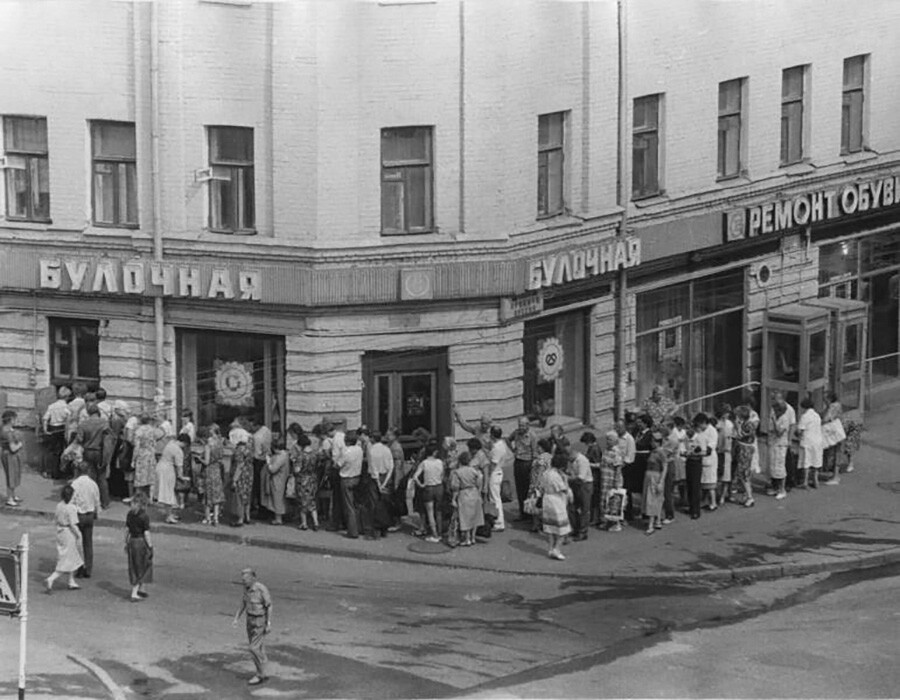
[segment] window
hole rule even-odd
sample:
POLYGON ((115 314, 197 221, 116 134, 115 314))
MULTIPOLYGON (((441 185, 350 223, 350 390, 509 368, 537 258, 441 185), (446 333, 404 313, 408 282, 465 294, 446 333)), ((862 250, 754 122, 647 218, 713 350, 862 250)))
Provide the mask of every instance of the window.
POLYGON ((138 223, 137 201, 135 128, 133 123, 101 122, 92 122, 93 183, 93 222, 99 225, 136 227, 138 223))
POLYGON ((432 152, 432 127, 416 127, 386 128, 381 130, 381 213, 383 234, 401 234, 427 232, 433 230, 432 181, 433 175, 432 152))
POLYGON ((51 383, 56 386, 69 385, 76 381, 84 382, 91 388, 99 384, 99 321, 51 318, 49 322, 51 373, 51 383))
POLYGON ((860 152, 864 147, 864 103, 866 56, 862 55, 845 59, 843 65, 843 83, 841 133, 841 154, 860 152))
POLYGON ((6 216, 11 219, 41 222, 49 222, 50 214, 49 171, 47 129, 46 119, 41 117, 3 117, 5 158, 4 162, 6 194, 6 216))
POLYGON ((564 142, 565 112, 539 115, 538 134, 538 216, 550 216, 562 213, 565 207, 564 194, 564 142))
POLYGON ((787 165, 800 162, 804 156, 804 139, 803 135, 804 121, 804 102, 805 92, 804 85, 807 66, 797 66, 783 70, 782 95, 781 140, 781 165, 787 165))
POLYGON ((214 231, 226 233, 251 233, 255 230, 254 149, 252 128, 218 126, 209 128, 209 158, 211 177, 209 184, 209 228, 214 231))
POLYGON ((735 177, 742 173, 742 160, 743 98, 743 91, 745 79, 737 79, 719 83, 718 124, 718 178, 725 178, 735 177))
POLYGON ((651 95, 634 99, 633 122, 633 198, 639 198, 660 194, 661 190, 659 169, 660 131, 660 95, 651 95))

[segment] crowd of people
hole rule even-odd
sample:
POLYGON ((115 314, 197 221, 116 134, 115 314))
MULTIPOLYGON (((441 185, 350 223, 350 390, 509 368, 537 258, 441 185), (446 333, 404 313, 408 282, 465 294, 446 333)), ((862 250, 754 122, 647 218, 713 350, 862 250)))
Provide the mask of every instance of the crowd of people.
MULTIPOLYGON (((751 508, 755 503, 752 476, 763 472, 758 439, 760 416, 749 403, 719 406, 714 416, 699 412, 688 421, 658 387, 636 413, 628 413, 599 438, 590 430, 571 441, 557 424, 542 438, 525 415, 508 435, 486 415, 471 424, 455 413, 459 426, 473 437, 463 444, 416 430, 404 449, 398 431, 347 430, 326 420, 308 429, 292 422, 282 437, 254 420, 234 419, 224 436, 217 423, 197 427, 190 411, 183 411, 176 429, 161 410, 133 414, 124 401, 110 401, 102 387, 92 392, 79 385, 62 388, 43 416, 42 429, 50 450, 51 476, 71 480, 56 513, 62 576, 91 577, 93 520, 110 504, 110 487, 132 506, 125 531, 134 601, 144 597, 143 585, 152 574, 148 508, 158 508, 167 523, 178 524, 186 507, 202 510, 203 525, 240 527, 255 522, 343 532, 347 538, 381 538, 409 523, 424 541, 467 547, 507 529, 504 502, 517 501, 519 519, 547 536, 549 557, 563 559, 561 544, 587 539, 591 528, 620 533, 626 523, 640 521, 649 536, 674 520, 678 509, 696 519, 729 503, 751 508)), ((773 391, 768 430, 767 494, 782 500, 790 490, 839 484, 841 471, 852 471, 861 425, 843 419, 840 401, 833 393, 819 412, 809 397, 800 401, 800 418, 781 394, 773 391)), ((7 410, 0 425, 0 453, 7 478, 7 505, 17 507, 22 441, 14 429, 16 414, 7 410)))

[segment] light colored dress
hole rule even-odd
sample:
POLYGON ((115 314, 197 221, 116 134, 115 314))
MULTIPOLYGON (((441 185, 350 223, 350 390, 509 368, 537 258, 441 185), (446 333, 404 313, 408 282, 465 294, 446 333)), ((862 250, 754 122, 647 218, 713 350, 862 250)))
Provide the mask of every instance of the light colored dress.
POLYGON ((78 517, 76 508, 73 503, 66 503, 61 501, 57 504, 55 512, 57 556, 56 571, 62 573, 70 573, 82 567, 84 563, 83 558, 78 548, 77 539, 71 529, 72 525, 77 527, 78 517))
POLYGON ((224 450, 222 438, 211 439, 208 444, 205 453, 206 464, 204 470, 204 497, 206 505, 210 506, 219 505, 225 502, 224 475, 224 466, 223 462, 224 450))
POLYGON ((173 506, 178 504, 175 493, 176 478, 183 468, 184 456, 178 440, 170 440, 165 446, 156 467, 158 486, 158 502, 164 505, 173 506))
POLYGON ((568 503, 572 495, 566 477, 554 468, 549 468, 542 477, 541 490, 543 495, 542 502, 542 524, 544 532, 560 536, 570 534, 571 528, 568 517, 568 503))
POLYGON ((450 475, 449 485, 457 506, 460 530, 467 531, 484 525, 483 507, 481 494, 483 486, 483 477, 482 472, 468 465, 457 467, 450 475))
POLYGON ((266 469, 266 478, 268 487, 265 491, 262 505, 277 515, 282 515, 286 512, 285 501, 285 492, 287 480, 290 472, 290 461, 287 451, 281 450, 270 457, 270 462, 266 469))
POLYGON ((21 438, 11 424, 5 424, 0 429, 0 459, 6 478, 6 484, 8 489, 15 489, 19 487, 21 483, 21 456, 22 452, 21 448, 15 453, 11 451, 11 443, 21 443, 21 438))
POLYGON ((663 474, 668 458, 664 450, 657 449, 649 455, 647 469, 645 473, 643 487, 643 504, 642 509, 647 517, 661 517, 664 499, 663 474))
POLYGON ((797 425, 797 430, 802 432, 800 439, 800 453, 798 463, 798 467, 802 469, 818 469, 822 467, 824 450, 821 418, 815 408, 807 408, 801 416, 797 425))
POLYGON ((155 450, 158 432, 152 424, 141 424, 134 430, 133 439, 134 446, 132 460, 132 464, 134 472, 134 484, 136 488, 151 486, 155 483, 156 473, 155 469, 157 460, 155 450))

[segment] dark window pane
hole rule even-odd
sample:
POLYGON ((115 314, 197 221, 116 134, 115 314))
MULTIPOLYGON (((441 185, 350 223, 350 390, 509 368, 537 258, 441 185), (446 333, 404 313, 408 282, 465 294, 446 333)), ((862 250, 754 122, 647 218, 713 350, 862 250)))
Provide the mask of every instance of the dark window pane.
POLYGON ((214 180, 209 182, 210 190, 210 227, 216 230, 234 230, 235 222, 233 217, 234 199, 234 187, 230 181, 214 180))
POLYGON ((94 219, 96 223, 115 224, 115 177, 114 173, 116 166, 110 163, 95 163, 94 168, 94 219))
POLYGON ((864 78, 865 56, 856 56, 844 60, 843 69, 843 85, 844 89, 863 88, 864 78))
POLYGON ((135 130, 133 124, 117 123, 94 123, 93 128, 93 151, 95 157, 119 158, 124 159, 136 159, 135 130))
POLYGON ((5 147, 7 152, 14 151, 22 151, 42 153, 47 153, 47 127, 45 118, 17 117, 5 117, 4 121, 5 131, 5 147))
POLYGON ((656 128, 658 125, 658 94, 634 99, 633 128, 656 128))
POLYGON ((392 232, 404 231, 404 220, 403 216, 404 202, 404 186, 402 181, 390 181, 388 182, 382 182, 382 202, 381 206, 382 216, 382 230, 392 232))
POLYGON ((690 316, 689 297, 689 284, 682 284, 662 289, 644 292, 637 295, 636 311, 637 321, 637 332, 657 329, 661 321, 670 321, 678 317, 682 321, 688 321, 690 316))
POLYGON ((382 163, 417 161, 425 163, 430 162, 430 153, 431 127, 406 127, 382 130, 382 163))
POLYGON ((560 112, 539 116, 539 148, 547 148, 560 147, 563 145, 564 113, 560 112))
POLYGON ((819 250, 819 283, 824 284, 844 278, 850 275, 856 275, 858 270, 859 252, 857 240, 821 246, 819 250))
POLYGON ((802 99, 803 93, 803 86, 804 68, 803 65, 783 70, 783 77, 782 100, 795 100, 802 99))
POLYGON ((548 209, 548 213, 557 213, 562 211, 564 207, 563 186, 563 180, 564 176, 563 169, 564 164, 562 149, 547 152, 548 159, 547 176, 548 198, 547 203, 548 209))
POLYGON ((254 158, 253 139, 253 130, 249 128, 235 127, 210 127, 210 158, 212 163, 225 162, 252 163, 254 158))
POLYGON ((422 374, 401 376, 401 415, 400 420, 401 434, 408 435, 418 428, 424 428, 430 433, 434 433, 432 397, 434 374, 422 374))
POLYGON ((744 302, 744 273, 741 269, 719 275, 699 279, 694 282, 693 302, 694 306, 694 317, 701 316, 731 308, 742 306, 744 302))
POLYGON ((241 228, 245 230, 252 230, 255 226, 255 193, 254 172, 254 168, 241 168, 236 170, 238 171, 240 183, 239 195, 240 199, 238 203, 241 216, 241 228))
POLYGON ((420 167, 408 167, 407 172, 407 220, 409 229, 425 230, 431 227, 431 213, 430 168, 420 167))
POLYGON ((720 83, 719 88, 719 112, 729 114, 740 112, 741 108, 741 79, 738 79, 720 83))
POLYGON ((123 218, 123 222, 134 225, 138 224, 138 211, 136 181, 136 168, 134 163, 130 163, 120 165, 120 171, 123 175, 124 179, 124 186, 120 184, 120 190, 122 198, 120 206, 120 214, 123 218))

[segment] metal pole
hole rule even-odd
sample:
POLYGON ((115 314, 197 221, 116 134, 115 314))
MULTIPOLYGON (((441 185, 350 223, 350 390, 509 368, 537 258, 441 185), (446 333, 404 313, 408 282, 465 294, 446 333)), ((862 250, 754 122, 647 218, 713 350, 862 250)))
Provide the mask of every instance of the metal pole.
MULTIPOLYGON (((617 7, 618 63, 617 120, 617 204, 621 210, 617 235, 621 240, 627 235, 630 177, 628 154, 628 144, 630 133, 627 118, 628 113, 627 64, 627 0, 618 0, 617 7)), ((615 383, 614 388, 614 411, 616 420, 623 417, 627 388, 626 376, 627 326, 626 313, 627 277, 626 270, 620 269, 617 273, 615 289, 615 328, 616 347, 614 358, 615 383)))
POLYGON ((28 615, 27 608, 28 566, 29 538, 28 533, 23 533, 18 549, 20 565, 20 611, 19 615, 20 627, 19 667, 18 682, 18 700, 24 700, 26 683, 26 659, 27 619, 28 615))

